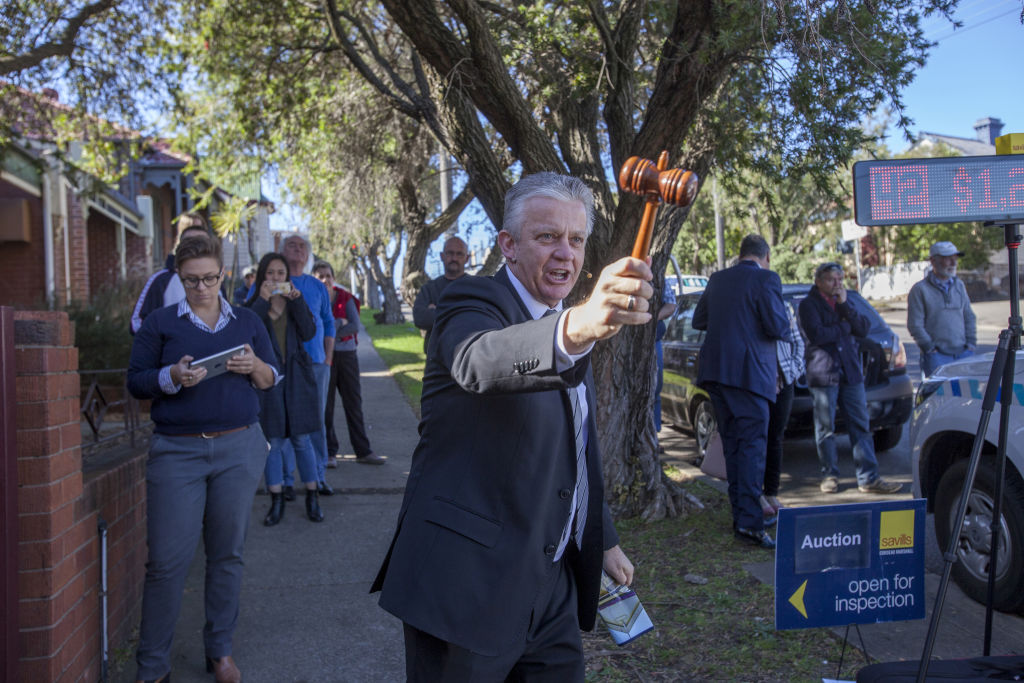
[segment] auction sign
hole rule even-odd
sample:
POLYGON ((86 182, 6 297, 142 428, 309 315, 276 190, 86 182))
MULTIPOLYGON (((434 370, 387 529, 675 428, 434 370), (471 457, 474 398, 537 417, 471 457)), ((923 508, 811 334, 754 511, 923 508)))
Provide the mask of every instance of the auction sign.
POLYGON ((775 596, 776 628, 780 630, 919 619, 925 616, 924 566, 925 546, 925 499, 780 509, 778 524, 775 570, 775 596))

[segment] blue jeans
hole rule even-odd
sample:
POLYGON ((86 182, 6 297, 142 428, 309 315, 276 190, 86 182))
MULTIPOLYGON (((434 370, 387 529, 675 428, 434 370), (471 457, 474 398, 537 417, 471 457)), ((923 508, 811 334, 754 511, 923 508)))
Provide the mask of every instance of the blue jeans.
POLYGON ((657 369, 653 411, 655 431, 660 432, 662 425, 662 410, 661 393, 663 386, 663 346, 661 341, 656 341, 655 346, 657 369))
POLYGON ((269 437, 270 451, 266 462, 264 474, 267 486, 276 486, 284 483, 289 486, 293 486, 294 480, 291 473, 297 462, 300 476, 305 483, 318 481, 315 455, 312 449, 310 437, 316 433, 299 435, 288 437, 269 437), (290 466, 286 463, 290 455, 290 466), (283 472, 287 466, 287 475, 283 472))
POLYGON ((858 486, 866 485, 878 479, 878 467, 869 420, 863 383, 853 384, 842 383, 836 386, 809 388, 813 401, 814 432, 821 472, 824 477, 833 476, 838 478, 840 474, 837 462, 837 451, 835 443, 835 417, 837 405, 842 410, 853 452, 858 486))
POLYGON ((324 419, 326 410, 327 394, 330 387, 330 381, 331 367, 325 363, 313 363, 314 376, 317 384, 319 400, 318 413, 321 423, 319 431, 310 434, 310 439, 316 459, 318 482, 325 481, 326 469, 328 457, 326 430, 324 419))
POLYGON ((923 379, 931 376, 941 366, 956 360, 974 355, 974 351, 969 349, 965 349, 957 355, 946 354, 936 350, 929 353, 922 353, 920 357, 920 367, 923 379))

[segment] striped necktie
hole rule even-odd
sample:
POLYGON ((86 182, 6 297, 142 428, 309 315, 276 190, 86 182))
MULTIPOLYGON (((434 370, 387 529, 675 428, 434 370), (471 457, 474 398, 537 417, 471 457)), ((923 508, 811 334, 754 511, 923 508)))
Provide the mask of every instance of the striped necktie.
MULTIPOLYGON (((573 537, 578 548, 582 548, 582 540, 586 522, 589 493, 589 487, 586 456, 586 444, 583 433, 583 418, 577 387, 571 387, 567 389, 570 400, 573 417, 573 423, 576 457, 576 474, 575 495, 576 509, 573 530, 573 537)), ((549 309, 544 313, 544 317, 558 313, 556 309, 549 309)))

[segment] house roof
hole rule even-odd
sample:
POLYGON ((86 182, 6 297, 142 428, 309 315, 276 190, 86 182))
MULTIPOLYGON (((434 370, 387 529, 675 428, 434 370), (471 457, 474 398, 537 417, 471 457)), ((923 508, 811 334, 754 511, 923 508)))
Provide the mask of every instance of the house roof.
POLYGON ((154 139, 147 143, 141 157, 138 161, 140 164, 153 166, 156 165, 162 165, 182 167, 192 161, 192 157, 185 153, 173 149, 170 142, 162 139, 154 139))
POLYGON ((39 94, 7 82, 0 82, 0 92, 3 96, 0 100, 0 115, 11 128, 26 139, 45 140, 52 140, 58 135, 53 123, 54 115, 58 113, 67 114, 69 119, 84 130, 101 130, 105 138, 117 140, 127 140, 141 138, 141 133, 132 129, 75 108, 59 101, 56 97, 56 91, 47 88, 39 94))
POLYGON ((975 138, 966 138, 922 131, 919 135, 919 141, 915 147, 925 146, 930 144, 942 143, 960 152, 966 156, 972 156, 995 155, 994 145, 983 142, 975 138))

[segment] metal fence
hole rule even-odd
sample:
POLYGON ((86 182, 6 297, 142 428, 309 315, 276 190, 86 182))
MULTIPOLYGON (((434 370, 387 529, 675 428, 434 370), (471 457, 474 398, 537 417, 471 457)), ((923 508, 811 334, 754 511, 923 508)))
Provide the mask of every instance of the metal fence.
POLYGON ((126 387, 126 368, 97 370, 80 370, 79 375, 90 382, 83 395, 81 410, 82 426, 82 455, 86 456, 94 453, 102 447, 115 444, 127 439, 131 447, 136 447, 136 437, 149 428, 151 423, 148 419, 143 423, 140 417, 140 401, 132 396, 126 387))

